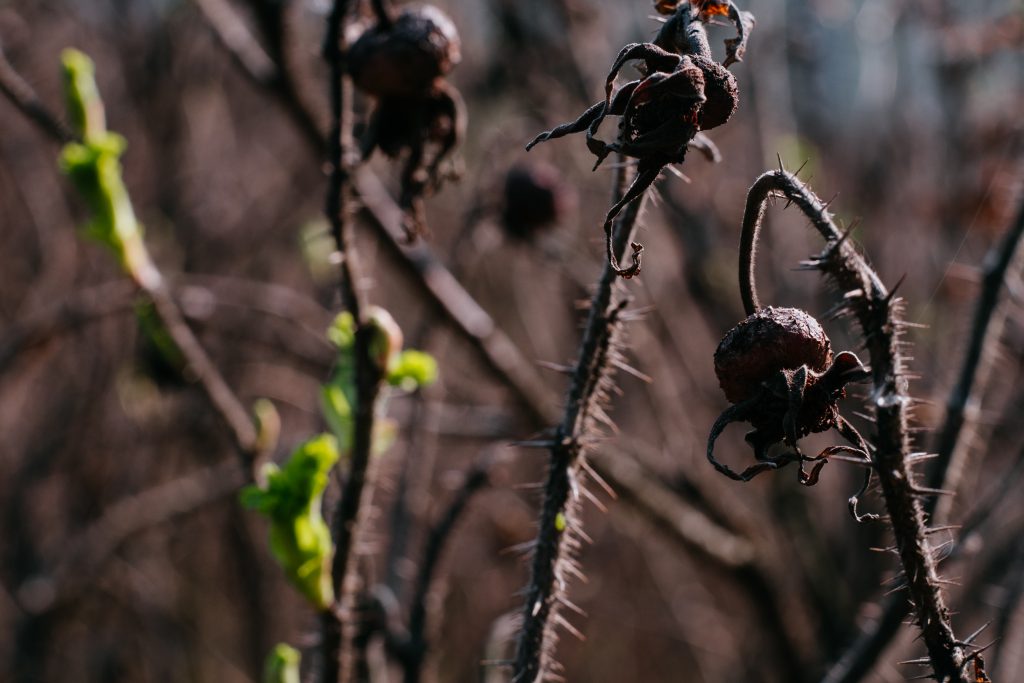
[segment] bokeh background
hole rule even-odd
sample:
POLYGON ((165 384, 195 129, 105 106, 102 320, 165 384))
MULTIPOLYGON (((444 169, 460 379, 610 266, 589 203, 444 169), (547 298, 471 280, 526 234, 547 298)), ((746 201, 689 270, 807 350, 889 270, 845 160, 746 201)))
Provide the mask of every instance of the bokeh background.
MULTIPOLYGON (((712 355, 719 338, 743 316, 736 284, 738 231, 746 189, 761 172, 785 163, 827 199, 889 286, 900 280, 911 332, 918 447, 927 451, 962 358, 984 257, 1018 212, 1024 143, 1024 5, 1018 0, 746 0, 758 20, 745 61, 734 67, 742 99, 734 120, 711 134, 724 159, 712 165, 697 155, 661 180, 642 217, 644 275, 627 286, 640 316, 627 326, 627 358, 650 382, 620 372, 611 412, 619 429, 597 445, 602 457, 637 460, 679 500, 757 547, 756 569, 722 567, 662 531, 632 502, 592 490, 606 512, 585 501, 584 574, 568 591, 586 615, 570 618, 585 640, 565 633, 557 651, 570 681, 817 681, 877 610, 898 569, 883 524, 856 525, 845 509, 861 473, 839 462, 825 468, 820 485, 805 490, 787 470, 743 485, 716 475, 702 455, 710 425, 726 405, 713 373, 712 355)), ((319 626, 268 554, 265 522, 240 508, 230 440, 197 389, 167 369, 137 327, 131 290, 105 252, 80 237, 83 209, 56 168, 58 148, 0 99, 0 635, 0 679, 14 681, 256 681, 266 652, 278 641, 314 648, 319 626)), ((276 95, 248 79, 211 29, 210 16, 249 30, 274 54, 258 18, 275 0, 10 0, 0 3, 0 44, 10 63, 59 111, 59 52, 74 45, 94 57, 111 128, 127 136, 126 179, 152 249, 203 343, 244 401, 271 398, 283 417, 278 458, 322 427, 316 399, 333 357, 323 333, 338 307, 323 205, 323 158, 276 95)), ((652 37, 657 26, 648 0, 438 0, 460 29, 463 59, 451 77, 469 108, 463 179, 427 201, 431 248, 529 360, 557 363, 573 360, 588 289, 603 265, 601 226, 612 178, 574 137, 523 150, 534 134, 573 117, 600 96, 607 67, 623 44, 652 37), (524 232, 506 198, 506 176, 513 167, 540 178, 558 197, 555 223, 524 232)), ((395 446, 375 461, 374 514, 361 545, 366 575, 405 605, 427 530, 482 452, 498 453, 491 486, 474 498, 450 541, 430 602, 429 678, 440 681, 504 681, 508 672, 480 662, 506 658, 528 566, 516 546, 532 538, 545 452, 508 446, 544 426, 436 309, 362 213, 357 233, 370 299, 392 311, 411 343, 437 355, 442 379, 422 393, 390 403, 401 430, 395 446)), ((1015 486, 944 570, 957 633, 965 636, 989 621, 990 673, 996 681, 1017 681, 1024 666, 1024 506, 1015 486)), ((1007 278, 1007 323, 989 359, 970 428, 970 454, 950 514, 959 522, 1013 472, 1024 446, 1020 272, 1015 266, 1007 278)), ((758 273, 765 300, 824 314, 837 300, 815 275, 794 268, 821 247, 800 214, 773 208, 758 273)), ((319 57, 327 0, 290 0, 283 53, 315 121, 326 121, 326 71, 319 57)), ((900 681, 921 671, 898 662, 925 654, 907 625, 865 681, 900 681)), ((549 411, 558 411, 566 378, 536 367, 549 411)), ((720 457, 738 466, 750 458, 738 427, 720 441, 720 457)), ((826 324, 837 349, 856 345, 854 331, 841 321, 826 324)), ((369 167, 395 195, 397 169, 376 157, 369 167)), ((731 28, 710 29, 717 56, 731 28)), ((844 413, 856 416, 863 394, 845 402, 844 413)))

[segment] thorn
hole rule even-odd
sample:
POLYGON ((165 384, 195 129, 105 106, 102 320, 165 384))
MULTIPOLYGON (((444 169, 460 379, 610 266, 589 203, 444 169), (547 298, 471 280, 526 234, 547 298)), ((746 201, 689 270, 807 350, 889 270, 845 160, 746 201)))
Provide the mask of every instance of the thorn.
POLYGON ((618 495, 608 483, 597 471, 592 468, 586 459, 581 459, 581 467, 590 477, 599 486, 614 500, 618 500, 618 495))
POLYGON ((913 485, 915 486, 911 486, 911 494, 919 496, 924 496, 955 495, 954 491, 942 489, 924 487, 913 485))
POLYGON ((888 303, 892 302, 897 291, 904 282, 907 276, 905 272, 890 290, 888 294, 884 299, 885 302, 888 303))
POLYGON ((586 642, 586 639, 582 632, 577 629, 566 619, 559 614, 555 613, 554 617, 555 621, 582 642, 586 642))
POLYGON ((596 507, 603 513, 607 514, 608 508, 591 492, 584 486, 580 488, 581 493, 596 507))
POLYGON ((806 167, 809 162, 809 157, 791 174, 795 177, 798 177, 800 172, 806 167))
POLYGON ((571 366, 547 361, 539 360, 535 362, 541 368, 557 372, 562 374, 569 375, 573 374, 574 368, 571 366))
MULTIPOLYGON (((988 621, 975 631, 961 641, 957 642, 962 646, 967 646, 971 645, 974 639, 990 626, 992 622, 988 621)), ((988 648, 991 644, 985 647, 988 648)), ((981 650, 977 651, 981 653, 981 650)))
POLYGON ((558 595, 556 598, 560 604, 579 615, 584 617, 588 616, 586 612, 563 595, 558 595))
POLYGON ((536 544, 536 539, 531 539, 531 540, 509 546, 499 551, 500 554, 505 555, 527 553, 533 550, 536 544))
POLYGON ((653 378, 631 366, 623 361, 613 360, 611 365, 639 379, 644 382, 649 384, 653 382, 653 378))

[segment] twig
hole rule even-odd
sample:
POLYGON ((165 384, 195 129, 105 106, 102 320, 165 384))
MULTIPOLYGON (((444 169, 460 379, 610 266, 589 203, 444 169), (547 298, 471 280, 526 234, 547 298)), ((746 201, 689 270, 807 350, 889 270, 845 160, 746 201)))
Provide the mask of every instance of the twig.
MULTIPOLYGON (((255 466, 258 459, 260 446, 256 430, 248 412, 227 384, 183 318, 160 273, 154 264, 144 273, 133 273, 132 277, 136 288, 150 298, 167 332, 184 357, 193 376, 211 405, 229 429, 243 465, 250 478, 255 478, 255 466)), ((64 144, 73 139, 67 131, 46 123, 59 121, 45 107, 28 84, 0 57, 0 78, 12 82, 1 89, 17 108, 31 118, 56 142, 64 144)))
POLYGON ((0 42, 0 90, 17 109, 51 138, 61 144, 65 144, 74 140, 74 136, 70 129, 57 117, 53 115, 39 98, 35 91, 21 76, 8 61, 0 42))
POLYGON ((741 247, 740 282, 744 306, 749 314, 760 308, 754 278, 757 239, 768 197, 774 193, 781 193, 804 213, 826 241, 826 249, 813 261, 813 265, 832 278, 846 294, 845 302, 860 324, 870 356, 873 382, 872 400, 876 422, 874 465, 879 477, 909 592, 936 677, 942 680, 967 683, 963 651, 954 635, 941 589, 933 555, 926 533, 924 514, 920 501, 922 490, 917 486, 906 457, 909 451, 907 417, 908 398, 898 337, 901 327, 895 316, 895 304, 893 296, 833 222, 825 205, 792 174, 779 170, 766 173, 756 180, 748 195, 744 217, 741 247))
POLYGON ((473 496, 490 483, 490 471, 495 458, 490 454, 486 454, 467 471, 461 487, 454 496, 445 512, 435 524, 428 534, 414 588, 408 622, 408 638, 402 649, 402 662, 405 683, 418 683, 422 675, 422 667, 429 645, 426 634, 427 618, 427 599, 441 557, 454 528, 473 496))
MULTIPOLYGON (((1024 202, 1015 220, 998 244, 994 246, 985 257, 982 289, 974 311, 971 334, 957 381, 948 397, 946 417, 936 440, 937 462, 928 479, 928 487, 942 490, 955 489, 960 473, 962 457, 966 447, 963 428, 966 421, 965 411, 985 380, 979 376, 984 359, 1000 334, 1006 319, 1005 306, 998 303, 1008 269, 1015 260, 1024 228, 1024 202)), ((908 611, 908 606, 902 596, 893 595, 884 600, 881 617, 858 636, 824 677, 821 683, 855 683, 867 675, 882 652, 898 631, 908 611)), ((948 516, 948 506, 935 498, 926 503, 926 512, 932 513, 932 524, 941 524, 948 516)))
MULTIPOLYGON (((564 622, 559 615, 560 606, 565 599, 563 587, 570 573, 579 573, 573 564, 572 552, 579 544, 577 510, 578 487, 583 486, 581 468, 585 458, 581 437, 592 428, 595 414, 600 408, 613 366, 611 362, 616 353, 614 336, 620 323, 619 316, 627 300, 618 293, 621 289, 613 262, 609 261, 604 267, 593 296, 564 408, 564 413, 552 439, 549 468, 523 614, 523 626, 518 641, 514 664, 514 680, 518 683, 534 683, 551 670, 557 625, 564 622)), ((630 204, 615 225, 613 248, 615 254, 622 254, 630 242, 641 207, 648 193, 644 192, 630 204)), ((623 195, 626 177, 625 167, 616 171, 615 199, 623 195)))
POLYGON ((117 280, 78 291, 54 303, 31 313, 7 326, 0 341, 0 374, 25 350, 44 343, 56 335, 66 330, 72 330, 103 317, 131 310, 136 300, 137 290, 129 281, 117 280))
MULTIPOLYGON (((993 246, 984 259, 982 288, 975 307, 970 337, 958 378, 947 400, 946 417, 935 443, 936 459, 928 480, 929 487, 956 491, 967 453, 967 439, 962 438, 967 416, 967 407, 977 402, 988 376, 993 354, 1004 327, 1007 316, 1006 304, 1000 305, 1000 300, 1008 270, 1016 260, 1024 228, 1024 203, 1022 203, 1015 220, 997 245, 993 246)), ((931 500, 927 506, 928 513, 933 513, 933 524, 940 524, 947 520, 952 497, 931 500)))
POLYGON ((356 621, 359 585, 353 548, 365 518, 369 491, 368 471, 373 439, 374 406, 380 385, 382 371, 374 360, 371 345, 377 332, 367 318, 367 310, 358 287, 358 271, 350 224, 350 186, 351 172, 348 164, 352 141, 351 83, 346 73, 345 21, 349 11, 350 0, 335 0, 328 21, 323 53, 329 69, 329 90, 333 125, 328 141, 328 158, 331 169, 325 211, 331 224, 339 262, 341 298, 344 308, 351 313, 356 324, 354 348, 356 397, 352 449, 348 472, 332 520, 334 551, 332 578, 338 609, 324 612, 322 629, 323 683, 351 680, 356 660, 354 650, 360 629, 356 621))

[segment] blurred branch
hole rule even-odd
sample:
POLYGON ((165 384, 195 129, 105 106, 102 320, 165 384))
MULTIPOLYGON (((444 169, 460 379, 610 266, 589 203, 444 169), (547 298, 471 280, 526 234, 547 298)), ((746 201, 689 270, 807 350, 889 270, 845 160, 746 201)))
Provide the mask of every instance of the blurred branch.
POLYGON ((412 596, 408 627, 408 638, 401 649, 405 683, 418 683, 422 676, 422 666, 428 650, 427 628, 427 599, 442 555, 455 527, 473 496, 490 483, 490 471, 496 458, 488 452, 465 472, 463 483, 450 502, 445 512, 429 531, 420 564, 412 596))
POLYGON ((57 117, 53 115, 39 98, 35 91, 21 76, 8 61, 0 41, 0 90, 15 107, 46 134, 60 144, 65 144, 74 140, 74 136, 69 128, 57 117))
MULTIPOLYGON (((325 134, 321 118, 300 94, 300 90, 290 70, 281 68, 249 31, 243 20, 229 3, 224 0, 193 0, 219 41, 241 69, 256 85, 276 94, 279 102, 294 120, 306 139, 313 142, 318 154, 324 149, 325 134)), ((280 12, 285 10, 276 3, 270 3, 276 6, 273 19, 265 21, 264 30, 278 33, 272 39, 281 52, 287 48, 286 34, 280 12)), ((285 56, 281 54, 277 57, 283 61, 285 56)))
MULTIPOLYGON (((961 460, 966 447, 964 433, 966 407, 981 393, 983 381, 978 375, 983 359, 997 342, 1006 318, 1005 308, 998 305, 1001 291, 1010 265, 1014 262, 1024 230, 1024 203, 1022 203, 1016 219, 998 244, 993 247, 985 257, 982 289, 975 307, 970 337, 958 378, 947 401, 946 417, 936 440, 937 462, 928 479, 928 487, 943 490, 955 490, 962 468, 961 460)), ((910 608, 902 596, 893 594, 884 600, 880 618, 861 633, 822 679, 822 683, 856 683, 869 673, 877 659, 898 631, 910 608)), ((1002 500, 1006 492, 1006 482, 1015 481, 1018 477, 1008 476, 1004 478, 1003 495, 981 497, 985 504, 970 515, 961 533, 961 539, 969 533, 969 527, 977 527, 993 510, 993 501, 1002 500)), ((944 523, 948 508, 934 499, 926 504, 926 512, 933 513, 933 524, 944 523)))
MULTIPOLYGON (((948 398, 945 420, 936 440, 935 450, 937 457, 928 481, 929 487, 955 491, 964 467, 968 449, 963 433, 969 407, 978 403, 988 377, 992 357, 998 344, 1007 316, 1006 305, 1000 305, 1000 297, 1010 266, 1016 261, 1024 228, 1024 203, 1021 203, 1015 220, 998 243, 986 255, 982 268, 984 274, 981 291, 975 307, 969 340, 957 380, 948 398)), ((927 507, 928 512, 933 512, 933 524, 943 524, 948 517, 951 498, 941 500, 935 499, 927 507)))
MULTIPOLYGON (((129 273, 137 289, 149 297, 168 334, 182 354, 191 372, 211 405, 229 429, 243 465, 250 477, 255 477, 254 467, 260 454, 260 444, 257 432, 248 412, 235 395, 184 320, 161 274, 153 264, 149 264, 149 271, 143 274, 133 270, 129 273)), ((4 94, 26 115, 38 123, 43 120, 59 121, 50 114, 26 82, 4 61, 5 68, 0 69, 0 76, 13 77, 17 86, 13 89, 3 88, 4 94)), ((43 130, 57 143, 64 144, 71 140, 57 127, 42 125, 43 130)))
POLYGON ((246 482, 234 458, 215 465, 203 468, 128 497, 106 508, 102 515, 70 542, 62 543, 58 559, 49 573, 29 578, 17 590, 18 603, 28 612, 38 614, 58 608, 90 585, 105 562, 119 550, 132 537, 232 495, 246 482))
POLYGON ((136 302, 137 290, 130 282, 119 280, 72 292, 55 303, 30 313, 6 327, 0 340, 0 374, 24 351, 42 344, 56 336, 107 316, 130 311, 136 302))

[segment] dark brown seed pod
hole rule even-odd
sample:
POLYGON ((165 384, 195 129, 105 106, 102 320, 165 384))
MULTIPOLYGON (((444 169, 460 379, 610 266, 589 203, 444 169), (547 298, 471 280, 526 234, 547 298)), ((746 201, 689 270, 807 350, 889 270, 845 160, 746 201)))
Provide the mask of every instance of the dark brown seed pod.
MULTIPOLYGON (((716 421, 709 435, 707 457, 718 471, 734 479, 746 481, 761 473, 795 462, 800 463, 799 482, 813 486, 828 457, 839 452, 851 452, 870 462, 863 440, 854 428, 839 415, 838 401, 845 396, 845 384, 866 379, 869 374, 854 353, 844 351, 833 357, 830 341, 819 323, 810 315, 800 309, 768 307, 755 312, 727 333, 715 353, 715 370, 721 386, 732 405, 716 421), (738 473, 714 458, 714 442, 728 424, 739 421, 749 422, 755 428, 745 436, 759 462, 738 473), (800 451, 797 440, 811 433, 825 432, 834 427, 852 446, 831 446, 815 457, 808 457, 800 451), (776 444, 784 444, 790 450, 773 455, 776 444), (809 474, 802 468, 807 461, 816 463, 809 474)), ((856 495, 850 505, 855 510, 856 495)))
POLYGON ((763 383, 769 380, 781 370, 796 370, 802 366, 819 373, 824 372, 832 362, 831 344, 820 324, 810 315, 800 309, 767 307, 754 313, 729 331, 721 341, 714 355, 715 371, 721 386, 730 403, 741 403, 761 391, 763 383))
POLYGON ((728 121, 737 109, 739 98, 737 81, 731 72, 718 63, 699 55, 694 55, 690 58, 703 71, 704 81, 704 93, 706 100, 700 111, 699 124, 701 130, 708 130, 722 125, 728 121))
POLYGON ((543 161, 513 165, 506 174, 502 204, 502 224, 509 236, 518 239, 528 240, 540 231, 559 222, 575 203, 575 196, 571 188, 565 184, 558 169, 543 161))
POLYGON ((356 86, 364 92, 379 97, 412 97, 422 95, 430 90, 437 79, 447 75, 460 60, 460 41, 454 24, 448 16, 431 4, 405 8, 386 29, 377 25, 367 28, 352 45, 348 54, 348 70, 356 86))

